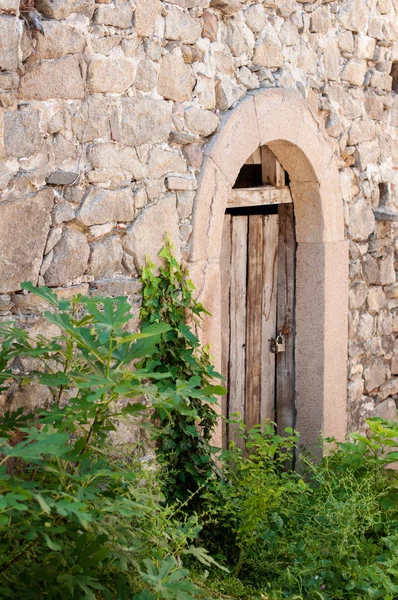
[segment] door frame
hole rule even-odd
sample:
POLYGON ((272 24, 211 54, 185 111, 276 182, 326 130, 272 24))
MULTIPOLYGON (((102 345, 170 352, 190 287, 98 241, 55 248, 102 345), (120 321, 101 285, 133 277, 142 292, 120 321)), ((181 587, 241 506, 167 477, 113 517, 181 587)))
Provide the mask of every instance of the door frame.
MULTIPOLYGON (((272 88, 251 94, 234 109, 225 115, 219 132, 206 148, 194 205, 192 237, 188 267, 200 300, 213 315, 204 320, 200 335, 202 343, 210 343, 216 366, 220 368, 221 354, 221 318, 220 260, 223 218, 232 187, 243 164, 261 146, 268 146, 289 175, 296 221, 297 256, 296 261, 296 390, 297 427, 303 446, 314 449, 320 434, 340 440, 345 438, 347 425, 348 267, 348 243, 345 239, 343 205, 336 159, 332 145, 321 124, 316 119, 300 94, 296 91, 272 88)), ((215 436, 215 442, 221 444, 221 422, 215 436)))

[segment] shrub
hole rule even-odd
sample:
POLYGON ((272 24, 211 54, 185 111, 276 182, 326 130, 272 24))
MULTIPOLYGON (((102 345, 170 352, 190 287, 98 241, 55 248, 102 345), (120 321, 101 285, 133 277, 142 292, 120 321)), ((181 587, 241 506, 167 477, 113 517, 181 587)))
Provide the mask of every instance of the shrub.
MULTIPOLYGON (((212 523, 208 530, 211 551, 216 558, 235 568, 235 586, 229 578, 227 588, 240 590, 235 597, 250 598, 262 594, 269 599, 296 598, 332 600, 369 598, 391 600, 398 598, 398 505, 397 474, 385 468, 398 458, 397 451, 387 452, 397 444, 398 424, 378 419, 369 419, 369 435, 353 434, 348 442, 337 444, 329 439, 333 446, 319 465, 306 457, 302 458, 301 475, 288 469, 290 455, 298 439, 291 431, 285 439, 275 435, 271 424, 267 425, 263 434, 258 426, 246 435, 248 455, 244 456, 234 444, 224 455, 224 477, 216 494, 209 494, 209 502, 212 507, 212 523), (243 583, 257 590, 246 596, 239 587, 243 583)), ((220 589, 220 573, 213 589, 220 589)))
POLYGON ((71 302, 61 301, 47 288, 37 289, 26 283, 23 288, 43 297, 53 309, 45 313, 45 318, 60 329, 61 334, 50 341, 42 337, 32 340, 26 332, 9 325, 1 327, 0 378, 3 392, 14 382, 24 385, 39 383, 50 389, 54 401, 48 409, 40 409, 31 414, 8 413, 0 421, 0 598, 27 599, 40 598, 62 599, 105 598, 152 600, 163 598, 181 600, 203 596, 202 592, 188 577, 188 571, 181 565, 181 556, 191 554, 208 564, 211 560, 204 550, 191 545, 201 531, 197 518, 185 516, 177 506, 165 504, 156 472, 134 456, 116 456, 109 445, 109 432, 115 430, 115 419, 128 416, 144 415, 153 410, 167 414, 184 415, 197 422, 193 401, 206 400, 214 394, 210 385, 205 390, 199 381, 180 382, 177 387, 168 369, 151 370, 149 366, 162 336, 171 329, 166 323, 149 325, 139 333, 130 333, 125 329, 131 317, 131 307, 124 298, 74 298, 71 302), (36 368, 23 376, 12 370, 13 361, 20 358, 33 360, 36 368))
POLYGON ((200 389, 200 394, 190 391, 190 405, 194 412, 187 412, 156 406, 152 419, 157 425, 157 458, 162 467, 162 487, 167 500, 171 502, 182 501, 189 511, 200 508, 201 502, 200 491, 216 477, 215 453, 219 450, 212 446, 211 439, 217 419, 217 414, 213 407, 217 402, 216 395, 224 395, 224 388, 213 384, 215 378, 222 378, 214 369, 208 347, 200 348, 199 340, 192 331, 192 326, 197 326, 203 313, 208 314, 202 305, 195 300, 193 294, 194 288, 186 270, 180 266, 174 257, 172 243, 166 237, 166 243, 159 256, 163 258, 163 264, 156 275, 154 264, 148 261, 142 275, 143 287, 143 299, 141 318, 145 327, 164 323, 168 325, 168 331, 162 334, 156 352, 144 361, 145 367, 158 374, 169 373, 171 377, 167 380, 159 379, 156 384, 161 393, 165 384, 174 386, 176 395, 180 394, 184 387, 200 389))

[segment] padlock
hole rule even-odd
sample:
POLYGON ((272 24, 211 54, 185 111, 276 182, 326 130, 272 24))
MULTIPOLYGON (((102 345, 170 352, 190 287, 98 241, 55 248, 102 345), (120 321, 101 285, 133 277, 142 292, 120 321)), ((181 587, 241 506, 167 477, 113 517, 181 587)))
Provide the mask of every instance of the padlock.
POLYGON ((282 332, 279 332, 276 337, 275 339, 271 339, 271 349, 270 347, 271 352, 276 354, 285 351, 285 339, 282 332))
POLYGON ((285 339, 282 333, 283 332, 279 332, 276 338, 277 352, 277 353, 284 352, 285 350, 285 339))

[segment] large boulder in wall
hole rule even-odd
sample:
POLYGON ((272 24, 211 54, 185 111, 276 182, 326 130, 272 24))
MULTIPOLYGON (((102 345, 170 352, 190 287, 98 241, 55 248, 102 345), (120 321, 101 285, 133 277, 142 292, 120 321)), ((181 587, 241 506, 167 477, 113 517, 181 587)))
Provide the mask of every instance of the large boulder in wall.
POLYGON ((19 290, 21 282, 30 281, 37 284, 45 246, 51 222, 51 213, 53 205, 53 192, 49 189, 44 189, 25 198, 11 201, 0 202, 0 293, 4 293, 19 290))

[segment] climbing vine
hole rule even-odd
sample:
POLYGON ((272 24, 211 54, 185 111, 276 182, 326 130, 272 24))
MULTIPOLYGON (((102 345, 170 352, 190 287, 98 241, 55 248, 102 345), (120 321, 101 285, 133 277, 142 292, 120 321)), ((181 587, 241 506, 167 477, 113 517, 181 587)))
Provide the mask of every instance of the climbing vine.
MULTIPOLYGON (((159 255, 164 261, 157 274, 154 264, 148 260, 142 274, 143 290, 143 302, 141 312, 143 326, 161 323, 169 324, 170 330, 163 335, 158 346, 158 352, 148 360, 146 366, 154 371, 171 373, 177 394, 181 386, 186 385, 199 387, 200 391, 195 398, 190 397, 187 413, 156 409, 152 418, 157 425, 157 453, 159 462, 164 472, 164 491, 166 498, 170 501, 176 500, 184 502, 191 508, 201 501, 198 492, 203 484, 215 476, 214 448, 211 443, 212 434, 217 420, 217 414, 214 408, 217 400, 214 394, 221 395, 226 391, 220 386, 211 386, 214 378, 221 378, 214 370, 208 348, 200 348, 199 341, 193 331, 193 327, 198 325, 203 314, 208 314, 204 307, 193 298, 194 286, 189 278, 187 270, 178 264, 174 256, 172 243, 167 237, 165 244, 159 255)), ((163 386, 161 378, 156 385, 163 386)))

